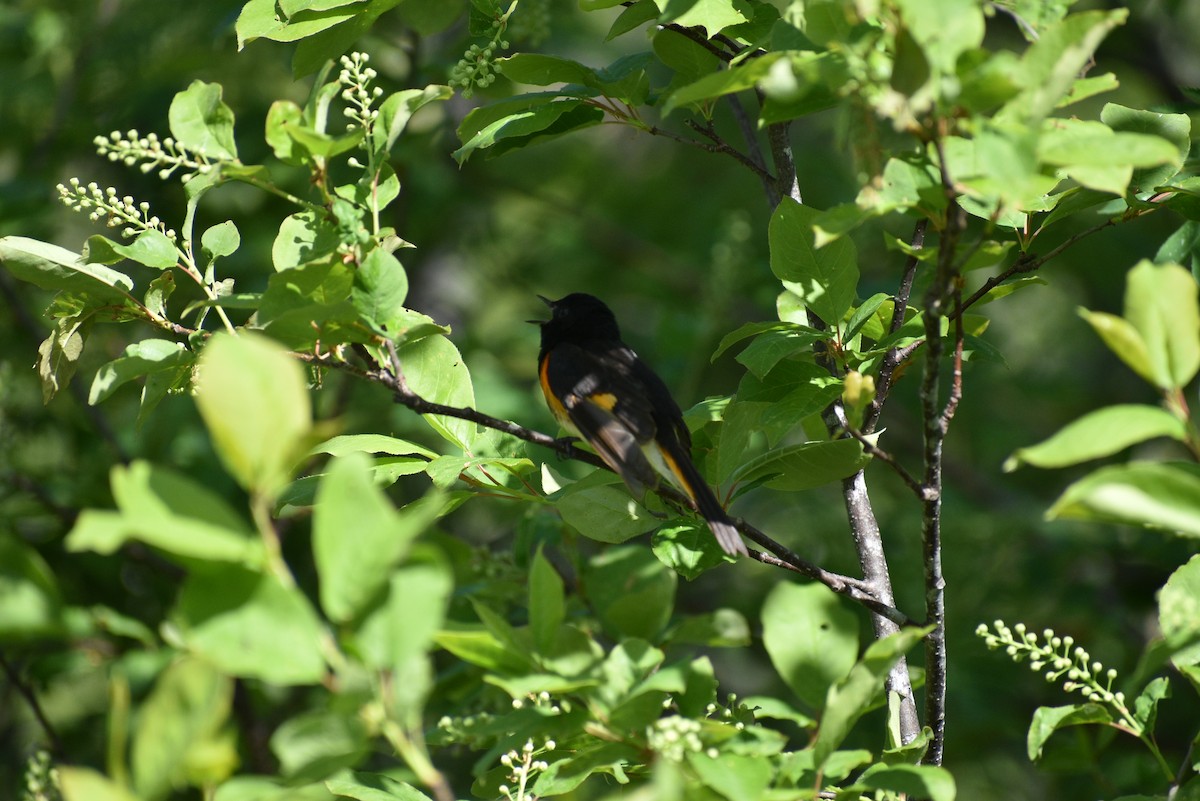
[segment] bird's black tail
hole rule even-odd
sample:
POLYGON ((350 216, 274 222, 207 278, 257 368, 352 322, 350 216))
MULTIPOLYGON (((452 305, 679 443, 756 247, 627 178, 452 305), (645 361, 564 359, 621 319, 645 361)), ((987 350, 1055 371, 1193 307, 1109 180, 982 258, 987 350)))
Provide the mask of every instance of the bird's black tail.
POLYGON ((725 511, 715 495, 686 453, 669 454, 672 470, 683 484, 682 488, 695 504, 700 515, 704 518, 715 538, 726 554, 748 556, 748 551, 730 517, 725 511))

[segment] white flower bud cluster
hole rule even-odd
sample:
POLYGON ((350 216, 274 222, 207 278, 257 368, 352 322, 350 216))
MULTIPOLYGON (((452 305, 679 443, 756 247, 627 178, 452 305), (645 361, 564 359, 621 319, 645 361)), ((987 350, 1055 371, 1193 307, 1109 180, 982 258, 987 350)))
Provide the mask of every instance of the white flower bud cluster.
POLYGON ((706 753, 711 757, 718 755, 715 748, 706 748, 701 736, 702 724, 698 721, 680 716, 669 716, 657 720, 646 730, 648 746, 664 758, 673 762, 683 761, 687 753, 706 753))
POLYGON ((160 138, 153 132, 141 136, 135 128, 123 133, 115 130, 104 136, 96 136, 93 141, 98 153, 114 162, 120 162, 131 167, 140 164, 139 169, 143 174, 157 169, 158 178, 168 180, 177 170, 181 170, 179 178, 184 183, 199 174, 206 174, 214 168, 211 160, 203 153, 191 150, 171 137, 160 138))
POLYGON ((95 221, 105 220, 105 224, 110 228, 122 227, 121 236, 131 238, 145 230, 158 230, 174 242, 177 236, 175 231, 166 227, 158 217, 150 214, 150 205, 144 201, 137 203, 132 196, 120 196, 114 187, 102 189, 94 182, 83 185, 78 178, 71 178, 68 185, 60 184, 56 186, 61 201, 74 211, 87 212, 90 220, 95 221))
POLYGON ((535 801, 534 797, 526 792, 531 781, 537 773, 547 770, 550 766, 546 761, 534 758, 541 754, 553 751, 557 745, 553 739, 545 739, 541 747, 536 747, 530 738, 522 747, 520 751, 512 750, 501 756, 500 761, 503 766, 509 769, 508 779, 515 784, 515 788, 507 784, 503 784, 498 788, 508 801, 535 801))
POLYGON ((348 132, 360 127, 369 131, 380 112, 371 106, 384 94, 382 87, 371 87, 371 82, 378 76, 377 70, 366 65, 370 59, 367 53, 355 52, 341 57, 340 61, 342 68, 339 74, 339 83, 345 87, 341 94, 342 99, 348 104, 343 113, 353 121, 347 124, 348 132))
POLYGON ((1124 693, 1111 691, 1118 674, 1115 669, 1107 669, 1098 661, 1093 661, 1084 647, 1076 646, 1072 636, 1059 636, 1051 629, 1047 628, 1040 634, 1031 631, 1021 622, 1010 628, 1001 620, 995 620, 990 630, 987 624, 980 624, 975 631, 991 649, 1004 648, 1006 654, 1018 662, 1028 659, 1032 671, 1042 672, 1046 682, 1057 682, 1065 677, 1061 687, 1067 692, 1078 692, 1090 702, 1108 705, 1132 728, 1140 734, 1143 725, 1136 722, 1126 706, 1124 693))
POLYGON ((528 694, 525 699, 517 698, 512 699, 512 708, 521 709, 531 702, 534 708, 542 709, 555 714, 559 714, 570 711, 571 706, 569 701, 563 700, 560 704, 555 702, 549 691, 528 694))

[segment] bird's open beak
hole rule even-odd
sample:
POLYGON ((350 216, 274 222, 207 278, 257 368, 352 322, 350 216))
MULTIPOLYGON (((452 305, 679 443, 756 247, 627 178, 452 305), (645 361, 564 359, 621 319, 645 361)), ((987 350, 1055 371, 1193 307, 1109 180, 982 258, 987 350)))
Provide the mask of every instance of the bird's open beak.
MULTIPOLYGON (((539 294, 540 295, 536 295, 542 302, 552 309, 554 308, 555 302, 546 297, 539 294)), ((543 320, 528 320, 525 322, 532 324, 538 325, 540 326, 549 321, 543 320)))

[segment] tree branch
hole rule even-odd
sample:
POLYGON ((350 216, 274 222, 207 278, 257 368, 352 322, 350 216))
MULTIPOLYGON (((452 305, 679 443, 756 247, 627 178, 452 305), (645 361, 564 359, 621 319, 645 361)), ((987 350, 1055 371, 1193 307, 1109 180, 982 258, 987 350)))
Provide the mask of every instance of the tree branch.
POLYGON ((769 208, 773 209, 779 204, 779 197, 775 187, 776 180, 767 169, 763 152, 760 146, 755 128, 737 94, 733 93, 726 96, 727 101, 732 110, 733 116, 746 143, 747 155, 752 162, 759 167, 758 173, 768 200, 769 208))
POLYGON ((789 135, 790 123, 782 122, 768 125, 768 136, 775 168, 777 198, 789 197, 799 203, 803 203, 789 135))
POLYGON ((61 740, 46 715, 32 688, 25 683, 15 668, 0 650, 0 666, 11 684, 26 702, 45 734, 50 746, 49 750, 59 756, 64 756, 61 740))
POLYGON ((730 145, 718 135, 710 122, 706 125, 702 125, 695 120, 688 120, 687 125, 710 140, 713 144, 711 151, 729 155, 756 174, 765 185, 776 180, 775 176, 771 175, 762 164, 756 162, 730 145))
POLYGON ((922 537, 925 580, 926 623, 935 627, 925 640, 926 657, 925 724, 933 731, 924 760, 926 764, 941 765, 945 741, 945 712, 946 692, 945 585, 941 561, 941 533, 942 451, 949 420, 940 399, 941 360, 944 349, 940 328, 957 279, 953 272, 958 242, 966 226, 966 214, 957 202, 957 193, 947 167, 942 138, 935 139, 943 190, 947 198, 946 220, 939 246, 936 275, 925 297, 924 312, 926 359, 919 393, 924 424, 924 477, 925 499, 923 503, 922 537))
MULTIPOLYGON (((418 413, 440 415, 474 422, 482 426, 503 432, 525 441, 552 449, 562 457, 577 460, 602 469, 610 469, 597 455, 575 447, 571 438, 555 438, 512 422, 496 418, 476 410, 431 402, 414 392, 408 384, 394 343, 387 341, 385 345, 388 355, 389 367, 375 370, 363 370, 331 355, 297 354, 299 358, 314 365, 342 370, 361 378, 382 384, 393 391, 396 402, 418 413)), ((784 568, 821 582, 835 592, 861 604, 876 614, 898 625, 918 625, 913 619, 894 607, 892 599, 882 600, 876 588, 868 582, 828 571, 803 558, 743 520, 735 519, 733 524, 741 533, 774 555, 761 554, 752 557, 763 563, 784 568)), ((687 497, 663 483, 653 490, 666 501, 685 508, 696 508, 687 497)))

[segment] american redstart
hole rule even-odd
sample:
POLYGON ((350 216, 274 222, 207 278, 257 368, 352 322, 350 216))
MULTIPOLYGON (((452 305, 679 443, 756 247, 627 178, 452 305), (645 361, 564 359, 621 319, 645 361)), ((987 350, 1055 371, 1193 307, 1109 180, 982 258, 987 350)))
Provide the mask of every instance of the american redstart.
POLYGON ((748 553, 732 521, 694 465, 690 455, 691 437, 680 410, 662 380, 622 341, 614 314, 601 300, 589 294, 575 293, 556 301, 539 296, 553 311, 549 321, 530 321, 541 326, 539 380, 551 412, 564 428, 586 441, 621 478, 635 497, 643 498, 646 488, 657 486, 659 473, 690 498, 725 552, 732 555, 748 553))

